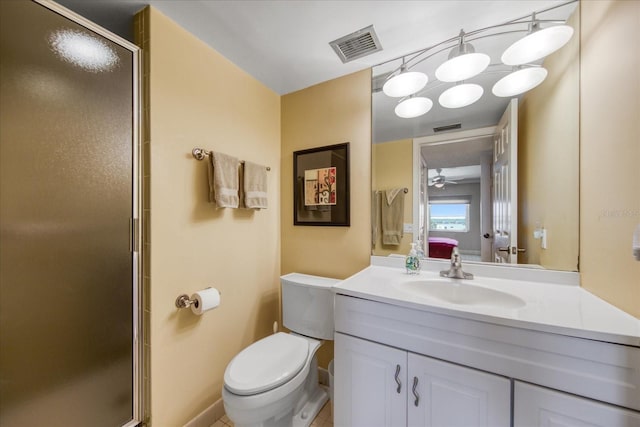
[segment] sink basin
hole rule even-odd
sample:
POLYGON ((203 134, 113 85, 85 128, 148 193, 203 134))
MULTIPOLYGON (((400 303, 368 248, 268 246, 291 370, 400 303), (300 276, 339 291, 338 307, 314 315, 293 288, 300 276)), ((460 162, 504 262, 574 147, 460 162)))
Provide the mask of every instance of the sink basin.
POLYGON ((469 306, 478 306, 502 308, 514 309, 522 307, 526 305, 525 301, 518 297, 508 293, 473 284, 468 284, 463 282, 444 279, 435 279, 433 280, 422 280, 405 282, 395 285, 399 290, 418 297, 434 299, 453 304, 469 306))

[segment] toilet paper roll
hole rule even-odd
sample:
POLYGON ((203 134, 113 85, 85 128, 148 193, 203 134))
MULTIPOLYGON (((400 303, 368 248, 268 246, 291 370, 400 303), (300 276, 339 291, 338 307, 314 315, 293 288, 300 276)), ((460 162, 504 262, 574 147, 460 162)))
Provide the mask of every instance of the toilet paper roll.
POLYGON ((219 291, 215 288, 209 288, 202 290, 195 293, 190 298, 195 301, 191 306, 192 312, 197 315, 200 315, 207 311, 211 310, 219 306, 220 302, 220 295, 219 291))

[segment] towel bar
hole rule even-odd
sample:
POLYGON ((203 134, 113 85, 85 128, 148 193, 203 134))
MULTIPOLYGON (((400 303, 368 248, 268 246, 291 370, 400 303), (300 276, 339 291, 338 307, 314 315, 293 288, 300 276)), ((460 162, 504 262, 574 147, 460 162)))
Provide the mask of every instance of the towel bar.
MULTIPOLYGON (((198 160, 203 160, 206 156, 210 155, 211 152, 201 148, 193 148, 192 153, 193 157, 198 160)), ((266 170, 269 171, 272 169, 268 166, 266 166, 266 170)), ((244 163, 243 159, 242 161, 241 159, 240 163, 244 163)))
MULTIPOLYGON (((409 191, 408 188, 404 187, 406 188, 403 188, 403 191, 406 195, 409 191)), ((376 193, 380 193, 383 191, 377 190, 376 193)))

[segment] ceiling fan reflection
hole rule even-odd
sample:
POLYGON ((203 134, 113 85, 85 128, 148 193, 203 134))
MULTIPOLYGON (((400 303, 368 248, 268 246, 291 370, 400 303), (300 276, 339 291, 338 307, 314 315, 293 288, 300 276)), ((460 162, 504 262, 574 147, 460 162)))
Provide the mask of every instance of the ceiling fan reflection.
POLYGON ((431 179, 429 183, 428 184, 429 186, 433 186, 437 188, 442 188, 447 184, 457 184, 457 181, 448 180, 442 173, 442 169, 438 168, 437 170, 436 168, 437 175, 431 179))

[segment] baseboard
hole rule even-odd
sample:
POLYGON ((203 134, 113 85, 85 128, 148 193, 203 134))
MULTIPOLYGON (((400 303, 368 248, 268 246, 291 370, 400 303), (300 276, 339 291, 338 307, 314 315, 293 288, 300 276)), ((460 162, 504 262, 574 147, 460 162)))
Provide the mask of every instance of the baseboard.
POLYGON ((225 415, 225 412, 222 399, 219 399, 187 423, 184 427, 210 427, 217 421, 225 415))

